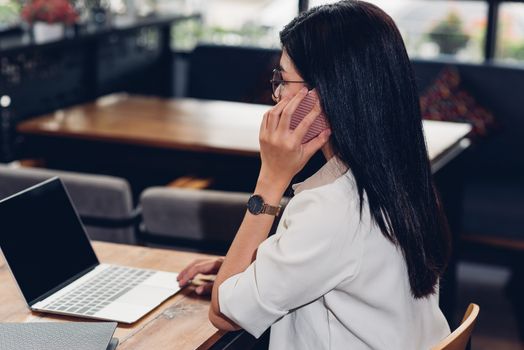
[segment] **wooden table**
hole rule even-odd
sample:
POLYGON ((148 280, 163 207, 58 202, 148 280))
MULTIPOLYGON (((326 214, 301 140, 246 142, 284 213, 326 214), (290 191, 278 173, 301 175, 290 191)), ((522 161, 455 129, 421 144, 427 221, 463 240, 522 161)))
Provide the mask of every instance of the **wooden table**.
MULTIPOLYGON (((271 107, 268 106, 233 102, 186 99, 167 99, 119 94, 114 94, 99 99, 95 102, 70 108, 23 122, 19 124, 17 130, 24 135, 35 135, 56 138, 76 139, 135 145, 203 153, 212 153, 258 157, 259 153, 258 133, 263 114, 271 107)), ((453 147, 470 132, 471 126, 466 124, 423 121, 426 135, 430 159, 436 160, 453 147)))
POLYGON ((269 108, 268 106, 229 102, 188 99, 171 99, 114 94, 99 99, 95 102, 58 111, 52 114, 28 120, 18 125, 17 129, 21 134, 78 139, 145 146, 203 153, 222 153, 233 155, 259 156, 258 130, 263 113, 269 108))
MULTIPOLYGON (((208 349, 220 339, 226 333, 218 330, 208 321, 209 298, 197 297, 192 286, 184 289, 163 303, 137 322, 131 325, 120 324, 114 334, 120 341, 119 349, 208 349)), ((111 263, 136 267, 156 269, 170 271, 179 271, 196 258, 206 257, 207 255, 169 250, 165 250, 100 242, 92 242, 100 262, 111 263)), ((86 319, 48 314, 30 311, 17 287, 15 282, 2 255, 0 253, 0 322, 86 321, 86 319)))

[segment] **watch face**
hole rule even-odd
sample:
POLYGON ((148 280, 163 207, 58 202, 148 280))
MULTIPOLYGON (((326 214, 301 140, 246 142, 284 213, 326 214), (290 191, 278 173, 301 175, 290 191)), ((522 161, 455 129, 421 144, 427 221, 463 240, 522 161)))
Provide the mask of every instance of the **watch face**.
POLYGON ((249 212, 256 215, 261 213, 263 209, 264 203, 264 202, 261 196, 257 195, 254 195, 249 198, 247 205, 249 212))

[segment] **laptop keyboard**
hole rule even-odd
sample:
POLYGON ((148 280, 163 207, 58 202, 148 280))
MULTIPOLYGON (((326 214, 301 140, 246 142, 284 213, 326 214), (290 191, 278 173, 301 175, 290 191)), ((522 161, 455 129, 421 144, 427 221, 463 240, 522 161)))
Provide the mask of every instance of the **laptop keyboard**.
POLYGON ((155 271, 142 270, 138 269, 116 266, 112 266, 99 273, 63 296, 46 306, 45 308, 52 311, 73 312, 77 314, 88 315, 93 315, 129 291, 155 273, 155 271))

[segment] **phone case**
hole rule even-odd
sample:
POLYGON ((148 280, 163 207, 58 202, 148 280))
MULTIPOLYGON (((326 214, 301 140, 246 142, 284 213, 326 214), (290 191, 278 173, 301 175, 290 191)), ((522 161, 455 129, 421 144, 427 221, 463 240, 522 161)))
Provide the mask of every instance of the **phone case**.
MULTIPOLYGON (((301 102, 291 117, 290 127, 293 131, 308 113, 312 110, 315 104, 318 100, 316 93, 311 89, 301 102)), ((311 126, 307 133, 303 138, 302 143, 306 143, 320 134, 325 129, 329 128, 325 115, 322 112, 316 119, 311 126)))

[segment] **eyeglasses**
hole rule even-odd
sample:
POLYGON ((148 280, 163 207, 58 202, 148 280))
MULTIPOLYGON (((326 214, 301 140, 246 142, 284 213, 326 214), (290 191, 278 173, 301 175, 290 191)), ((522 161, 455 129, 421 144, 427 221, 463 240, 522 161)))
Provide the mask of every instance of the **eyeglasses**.
POLYGON ((281 92, 282 88, 281 87, 287 83, 301 83, 305 84, 307 82, 303 81, 293 81, 285 80, 283 79, 281 70, 279 68, 275 68, 277 69, 274 69, 272 74, 272 78, 270 81, 272 90, 272 94, 273 98, 275 101, 279 101, 281 96, 281 92))

